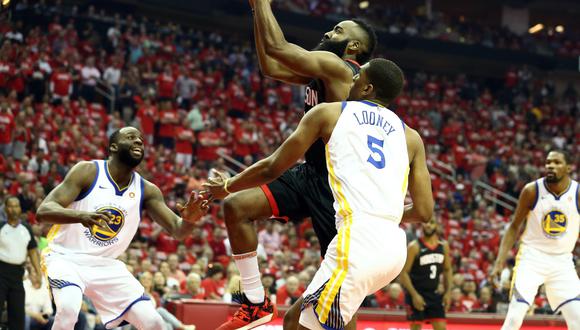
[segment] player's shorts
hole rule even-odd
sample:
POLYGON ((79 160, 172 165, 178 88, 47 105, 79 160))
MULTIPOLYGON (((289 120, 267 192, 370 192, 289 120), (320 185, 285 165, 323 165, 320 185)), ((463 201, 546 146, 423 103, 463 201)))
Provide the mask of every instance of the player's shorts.
POLYGON ((143 300, 151 299, 144 294, 144 288, 139 282, 128 270, 124 263, 115 259, 94 256, 63 254, 53 252, 43 253, 43 265, 48 278, 51 290, 61 289, 68 286, 76 286, 91 300, 107 329, 113 328, 123 323, 123 316, 134 303, 143 300))
POLYGON ((398 276, 404 266, 406 258, 406 234, 395 222, 383 219, 362 219, 358 218, 342 224, 337 235, 330 244, 320 267, 303 295, 304 299, 302 307, 303 311, 300 318, 300 324, 311 329, 319 329, 321 325, 325 329, 343 329, 358 309, 366 296, 384 287, 398 276), (311 307, 315 310, 318 323, 312 324, 312 318, 305 314, 311 307))
POLYGON ((287 171, 276 180, 266 185, 261 186, 269 201, 274 218, 285 218, 294 221, 299 221, 307 217, 311 217, 313 228, 318 238, 321 249, 321 255, 324 256, 327 248, 333 238, 336 234, 335 211, 333 206, 334 200, 328 181, 328 176, 319 174, 311 165, 305 163, 296 166, 287 171))
POLYGON ((511 294, 511 298, 523 303, 530 305, 534 300, 540 285, 544 284, 548 301, 552 309, 556 313, 565 303, 580 299, 580 280, 577 274, 573 260, 572 254, 548 254, 526 245, 521 245, 516 258, 516 263, 513 272, 511 294))
POLYGON ((412 303, 412 299, 410 295, 406 294, 405 300, 407 305, 407 320, 411 321, 424 322, 430 322, 445 321, 445 311, 443 303, 443 297, 441 294, 434 292, 423 292, 418 289, 418 292, 423 298, 426 304, 424 310, 422 311, 415 309, 412 303))

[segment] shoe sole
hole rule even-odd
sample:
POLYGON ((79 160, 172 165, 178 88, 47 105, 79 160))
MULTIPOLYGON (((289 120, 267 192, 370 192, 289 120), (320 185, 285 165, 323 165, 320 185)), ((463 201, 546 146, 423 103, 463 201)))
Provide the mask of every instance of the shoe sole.
POLYGON ((257 320, 245 326, 236 329, 239 330, 247 330, 252 329, 261 325, 265 324, 269 322, 273 319, 274 314, 272 313, 257 320))

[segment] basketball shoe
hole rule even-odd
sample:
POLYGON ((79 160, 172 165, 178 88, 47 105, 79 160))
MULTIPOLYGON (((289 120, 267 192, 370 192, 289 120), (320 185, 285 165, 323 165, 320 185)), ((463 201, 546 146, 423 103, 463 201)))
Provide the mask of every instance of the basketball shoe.
POLYGON ((244 330, 251 329, 269 322, 277 315, 277 308, 266 295, 263 302, 258 304, 254 304, 249 301, 243 293, 234 293, 232 299, 235 302, 242 304, 236 313, 235 313, 233 318, 221 325, 217 330, 235 330, 233 329, 244 330))

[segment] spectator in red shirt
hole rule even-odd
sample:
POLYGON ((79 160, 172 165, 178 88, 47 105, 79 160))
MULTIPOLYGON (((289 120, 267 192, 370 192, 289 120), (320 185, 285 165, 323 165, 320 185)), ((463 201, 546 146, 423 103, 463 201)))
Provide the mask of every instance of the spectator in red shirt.
POLYGON ((462 302, 464 297, 463 296, 461 289, 456 287, 456 288, 452 289, 451 294, 451 303, 449 308, 449 312, 467 312, 468 310, 464 304, 462 302))
POLYGON ((223 266, 218 263, 210 264, 206 273, 207 277, 201 282, 201 287, 203 288, 205 296, 204 297, 205 300, 222 301, 222 297, 224 293, 225 287, 224 289, 223 272, 223 266))
POLYGON ((276 305, 285 305, 289 306, 295 303, 301 296, 304 290, 300 288, 299 281, 298 277, 292 275, 286 278, 286 283, 279 288, 276 293, 276 305))
POLYGON ((197 152, 197 159, 201 161, 214 161, 218 159, 217 150, 222 143, 219 135, 211 124, 209 124, 204 127, 204 130, 199 133, 198 138, 198 142, 199 144, 197 152))
MULTIPOLYGON (((175 134, 175 139, 176 163, 183 166, 185 168, 190 168, 192 164, 193 156, 193 146, 195 142, 195 136, 193 131, 185 126, 181 125, 176 125, 175 134)), ((185 112, 180 110, 180 122, 184 123, 185 116, 185 112)))
POLYGON ((14 117, 7 103, 3 102, 0 106, 0 154, 4 155, 4 157, 12 156, 12 149, 13 137, 15 128, 15 124, 14 117))
POLYGON ((176 125, 179 121, 177 111, 172 108, 171 102, 167 101, 161 103, 160 124, 158 134, 159 142, 164 146, 169 149, 173 149, 175 142, 175 131, 176 125))
POLYGON ((176 82, 171 69, 171 65, 165 65, 163 73, 158 74, 157 83, 157 87, 159 99, 160 102, 167 101, 173 101, 175 94, 175 86, 176 82))
POLYGON ((69 97, 72 95, 73 87, 73 78, 66 64, 65 65, 59 66, 55 72, 51 76, 49 88, 52 95, 52 100, 59 100, 64 97, 69 97))
POLYGON ((156 106, 151 104, 151 99, 147 96, 138 110, 136 116, 139 122, 141 130, 145 138, 146 142, 150 145, 154 144, 153 143, 155 131, 155 123, 158 119, 158 111, 156 106))

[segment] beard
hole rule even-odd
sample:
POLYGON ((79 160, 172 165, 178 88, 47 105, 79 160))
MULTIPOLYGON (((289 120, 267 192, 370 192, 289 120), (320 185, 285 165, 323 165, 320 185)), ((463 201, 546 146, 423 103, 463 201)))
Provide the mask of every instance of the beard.
POLYGON ((545 178, 546 182, 551 183, 557 183, 561 181, 563 177, 559 177, 555 174, 547 174, 545 178))
POLYGON ((120 147, 118 153, 118 157, 121 162, 122 163, 132 168, 136 167, 140 164, 144 157, 144 150, 141 156, 137 158, 131 154, 130 147, 124 148, 120 147))
POLYGON ((350 40, 347 39, 342 41, 335 41, 328 39, 324 39, 312 50, 317 51, 327 51, 333 53, 339 57, 341 58, 343 57, 346 50, 348 44, 350 40))

